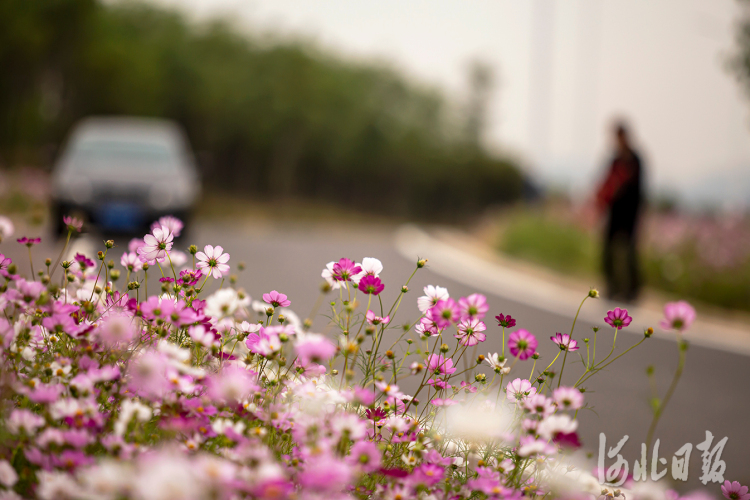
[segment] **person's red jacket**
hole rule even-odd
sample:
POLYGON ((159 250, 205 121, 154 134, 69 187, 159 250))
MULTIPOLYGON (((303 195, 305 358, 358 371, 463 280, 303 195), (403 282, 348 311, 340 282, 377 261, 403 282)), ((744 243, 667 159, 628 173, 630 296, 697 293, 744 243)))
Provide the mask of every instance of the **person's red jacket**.
POLYGON ((597 192, 596 199, 597 205, 600 210, 610 207, 618 192, 623 185, 628 181, 632 174, 627 162, 620 160, 615 160, 612 164, 609 174, 597 192))

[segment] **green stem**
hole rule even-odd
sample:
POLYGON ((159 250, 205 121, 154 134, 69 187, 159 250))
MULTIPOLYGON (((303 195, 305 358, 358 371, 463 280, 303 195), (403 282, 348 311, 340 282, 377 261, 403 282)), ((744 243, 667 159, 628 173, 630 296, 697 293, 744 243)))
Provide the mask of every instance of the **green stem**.
POLYGON ((688 345, 685 341, 678 339, 679 357, 678 367, 677 368, 671 384, 664 398, 656 410, 647 434, 646 445, 647 453, 650 448, 658 422, 675 391, 679 381, 683 372, 686 356, 686 352, 688 345))
POLYGON ((65 244, 56 261, 52 269, 52 271, 50 275, 50 280, 56 271, 57 267, 61 261, 63 257, 68 246, 69 242, 71 238, 72 232, 73 231, 69 230, 65 244))

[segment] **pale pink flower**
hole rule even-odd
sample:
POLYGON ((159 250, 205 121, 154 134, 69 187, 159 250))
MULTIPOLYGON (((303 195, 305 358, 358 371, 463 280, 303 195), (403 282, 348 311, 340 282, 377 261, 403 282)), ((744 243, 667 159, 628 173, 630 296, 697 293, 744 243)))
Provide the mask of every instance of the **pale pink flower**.
POLYGON ((219 246, 206 245, 203 252, 199 252, 196 254, 197 262, 196 267, 201 270, 204 274, 209 274, 213 276, 213 278, 218 279, 224 275, 229 273, 230 268, 227 264, 230 258, 229 254, 223 252, 223 248, 219 246))
POLYGON ((742 486, 739 482, 735 481, 731 482, 729 481, 725 481, 721 488, 722 493, 725 498, 729 500, 750 500, 750 495, 748 492, 748 486, 742 486))
POLYGON ((583 406, 584 398, 583 394, 576 388, 572 387, 559 387, 553 391, 553 398, 560 409, 567 410, 578 410, 583 406))
POLYGON ((161 227, 165 227, 170 230, 174 237, 179 237, 184 225, 182 221, 174 216, 169 215, 162 217, 157 221, 152 224, 151 228, 152 230, 161 227))
POLYGON ((166 252, 170 251, 173 245, 173 241, 174 237, 167 227, 163 226, 159 228, 153 229, 152 234, 147 234, 144 238, 144 245, 137 249, 141 260, 145 262, 166 257, 166 252))
POLYGON ((696 315, 695 309, 688 303, 684 301, 666 303, 664 310, 664 315, 665 317, 659 325, 663 328, 669 330, 685 331, 689 328, 695 319, 696 315))
POLYGON ((507 384, 506 393, 508 399, 521 403, 528 397, 534 395, 537 391, 527 379, 518 378, 507 384))
POLYGON ((455 335, 461 345, 470 346, 476 345, 477 343, 485 341, 486 335, 483 333, 486 329, 486 325, 478 319, 463 319, 457 326, 458 334, 455 335))
POLYGON ((483 319, 489 309, 486 297, 481 294, 476 293, 470 295, 467 297, 462 297, 458 303, 462 319, 483 319))

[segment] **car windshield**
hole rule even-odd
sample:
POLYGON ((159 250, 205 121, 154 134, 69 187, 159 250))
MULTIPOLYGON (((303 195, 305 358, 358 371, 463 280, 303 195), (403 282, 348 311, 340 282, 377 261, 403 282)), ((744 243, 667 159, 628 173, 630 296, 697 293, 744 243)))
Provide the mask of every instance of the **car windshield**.
POLYGON ((74 146, 72 157, 72 164, 76 170, 97 171, 115 171, 123 169, 129 170, 150 171, 156 173, 168 173, 177 171, 177 160, 175 152, 165 144, 156 143, 115 140, 84 140, 74 146))

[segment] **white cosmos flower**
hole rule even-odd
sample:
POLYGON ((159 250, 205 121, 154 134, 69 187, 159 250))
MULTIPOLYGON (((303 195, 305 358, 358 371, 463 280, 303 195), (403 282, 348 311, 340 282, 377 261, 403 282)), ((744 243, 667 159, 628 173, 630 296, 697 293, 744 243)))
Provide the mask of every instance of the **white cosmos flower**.
POLYGON ((552 439, 557 433, 569 434, 575 432, 579 423, 566 414, 556 414, 546 417, 538 426, 538 434, 548 440, 552 439))
POLYGON ((425 296, 419 297, 417 300, 418 307, 421 312, 424 313, 435 305, 440 300, 444 300, 450 297, 447 289, 443 287, 429 285, 424 288, 425 296))
POLYGON ((223 288, 218 290, 206 299, 206 303, 204 311, 206 315, 216 319, 220 319, 224 317, 233 315, 240 305, 240 301, 237 293, 234 289, 228 288, 223 288))
POLYGON ((356 263, 357 266, 361 267, 362 271, 356 275, 352 277, 352 281, 359 283, 360 279, 367 275, 371 275, 375 277, 379 277, 379 275, 383 270, 383 266, 380 260, 376 258, 366 257, 362 259, 362 263, 356 263))
POLYGON ((326 281, 333 290, 339 289, 341 287, 343 282, 339 281, 333 279, 333 266, 337 263, 334 261, 332 261, 328 263, 327 262, 326 266, 322 272, 321 275, 326 281))
POLYGON ((9 488, 11 488, 18 480, 18 476, 15 470, 8 461, 4 460, 0 460, 0 483, 9 488))
POLYGON ((11 237, 14 232, 14 226, 12 222, 8 217, 4 216, 0 216, 0 240, 11 237))

